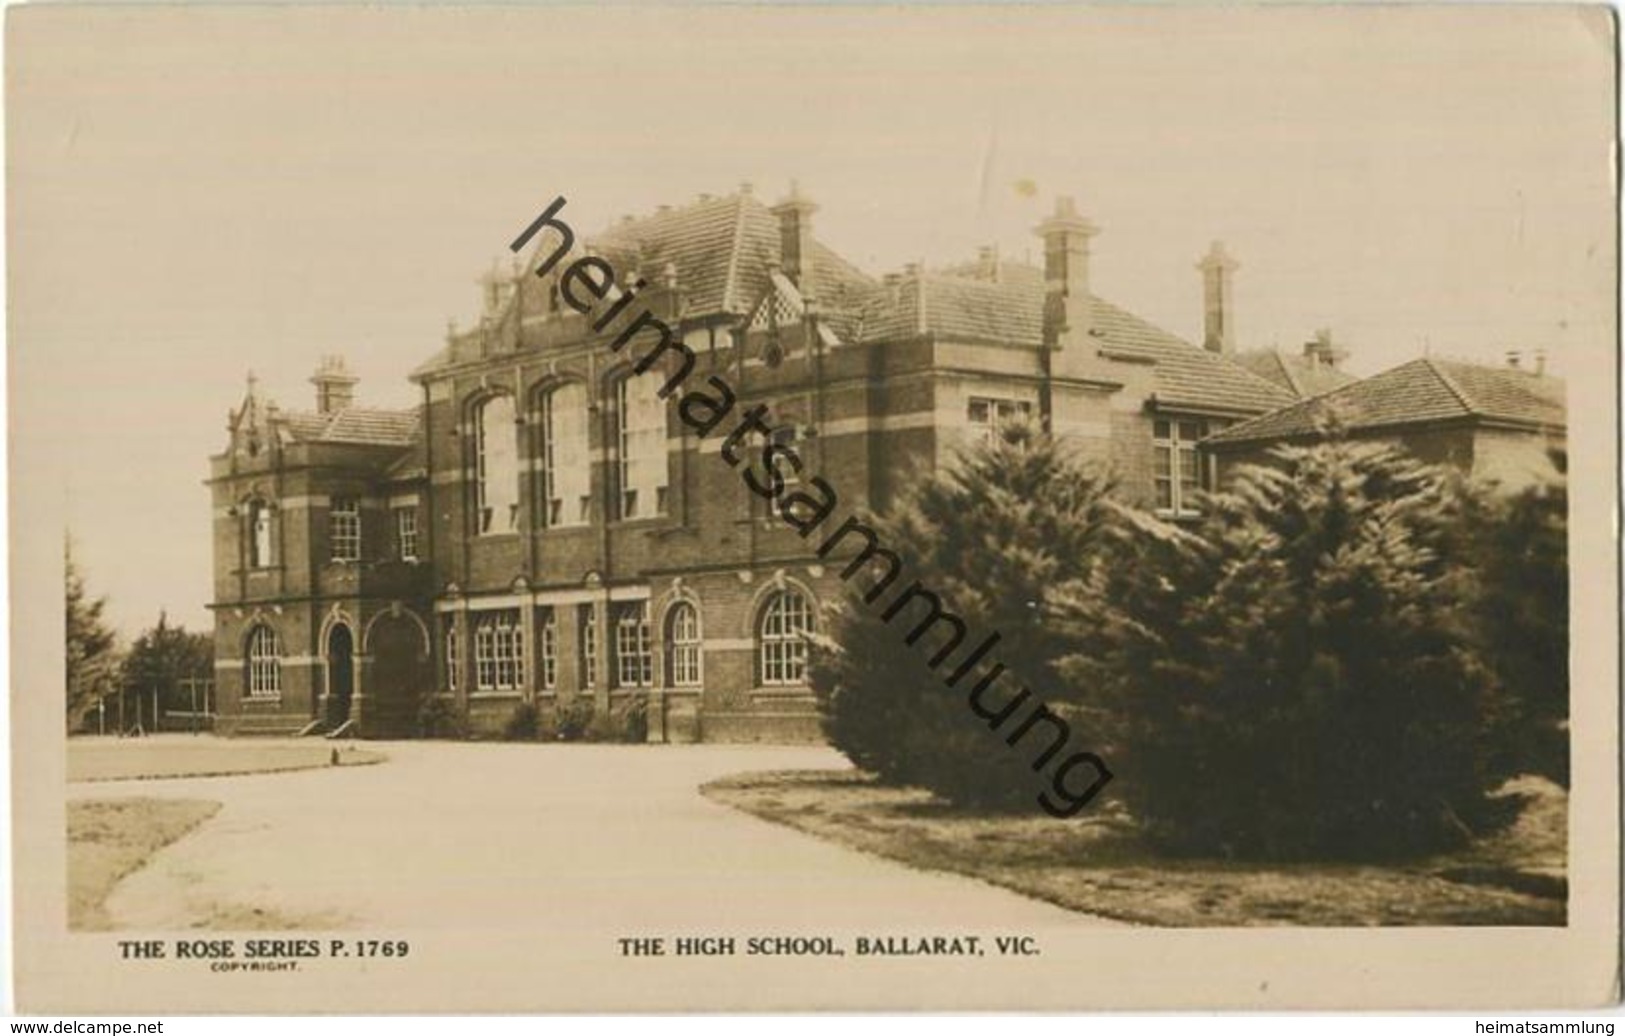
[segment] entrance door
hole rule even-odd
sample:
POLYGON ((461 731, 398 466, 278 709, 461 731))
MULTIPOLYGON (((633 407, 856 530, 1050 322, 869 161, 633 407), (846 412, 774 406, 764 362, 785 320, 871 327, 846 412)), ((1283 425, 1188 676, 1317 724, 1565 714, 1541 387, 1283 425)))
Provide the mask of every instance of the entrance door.
POLYGON ((328 687, 327 721, 330 727, 336 727, 349 719, 354 679, 353 652, 353 639, 349 626, 335 625, 329 635, 327 661, 328 687))

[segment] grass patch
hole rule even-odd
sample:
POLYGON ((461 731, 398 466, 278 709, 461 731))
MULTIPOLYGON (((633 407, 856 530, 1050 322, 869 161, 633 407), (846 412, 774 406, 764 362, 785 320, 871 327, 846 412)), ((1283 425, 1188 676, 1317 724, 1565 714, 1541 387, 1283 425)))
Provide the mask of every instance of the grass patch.
POLYGON ((1566 795, 1548 782, 1525 777, 1505 791, 1523 797, 1522 811, 1513 827, 1463 853, 1395 865, 1341 864, 1267 864, 1164 858, 1149 850, 1124 812, 1104 810, 1072 820, 996 815, 959 810, 920 790, 885 787, 860 772, 786 771, 731 776, 704 785, 703 794, 746 812, 837 843, 924 869, 960 873, 1071 909, 1141 924, 1176 927, 1292 925, 1312 927, 1493 925, 1557 927, 1566 923, 1565 898, 1552 890, 1505 880, 1468 881, 1452 869, 1477 868, 1476 876, 1562 872, 1566 841, 1566 795))
POLYGON ((176 841, 220 810, 221 804, 215 801, 134 798, 113 800, 70 801, 67 806, 68 929, 78 931, 104 931, 112 928, 105 910, 105 901, 120 880, 139 868, 160 849, 176 841))
POLYGON ((71 739, 68 744, 67 769, 69 781, 93 781, 221 776, 279 772, 316 768, 336 765, 367 765, 384 761, 388 757, 382 752, 324 743, 295 744, 281 743, 269 744, 228 740, 159 737, 144 739, 71 739))

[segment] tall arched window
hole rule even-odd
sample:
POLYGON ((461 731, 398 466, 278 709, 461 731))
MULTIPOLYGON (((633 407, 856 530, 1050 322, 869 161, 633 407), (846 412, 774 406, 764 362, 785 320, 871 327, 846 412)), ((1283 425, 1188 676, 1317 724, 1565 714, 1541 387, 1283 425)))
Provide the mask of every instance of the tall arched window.
POLYGON ((247 675, 247 688, 249 697, 275 697, 280 695, 280 647, 276 632, 269 626, 257 625, 251 633, 248 642, 247 675))
POLYGON ((666 677, 668 685, 675 687, 699 686, 701 682, 701 630, 698 610, 691 602, 683 601, 672 606, 667 615, 665 635, 666 649, 666 677))
POLYGON ((496 395, 477 406, 474 423, 474 455, 477 529, 481 533, 509 532, 517 527, 519 496, 518 438, 512 396, 496 395))
POLYGON ((249 503, 247 519, 249 555, 249 568, 264 568, 273 565, 272 507, 265 501, 256 499, 249 503))
POLYGON ((548 527, 582 524, 590 518, 590 479, 591 459, 588 436, 588 406, 586 386, 580 383, 567 383, 542 396, 539 419, 541 433, 538 452, 541 468, 542 521, 548 527))
POLYGON ((812 631, 812 611, 807 597, 795 589, 783 589, 772 594, 764 605, 758 629, 759 659, 761 683, 768 686, 801 684, 805 682, 807 644, 804 635, 812 631))
POLYGON ((644 374, 627 377, 617 383, 616 419, 617 423, 616 449, 618 482, 618 519, 630 519, 650 517, 667 513, 666 401, 657 394, 664 381, 661 371, 652 369, 644 374))

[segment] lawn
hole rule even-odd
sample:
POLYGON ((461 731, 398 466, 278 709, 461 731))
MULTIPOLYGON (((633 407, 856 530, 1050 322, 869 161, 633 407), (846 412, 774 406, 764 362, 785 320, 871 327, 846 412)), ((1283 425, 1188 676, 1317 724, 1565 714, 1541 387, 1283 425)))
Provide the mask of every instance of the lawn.
POLYGON ((154 853, 188 833, 222 808, 215 801, 130 798, 126 799, 74 801, 67 803, 67 843, 69 930, 104 931, 112 927, 104 909, 106 899, 120 880, 142 866, 154 853))
POLYGON ((381 762, 388 757, 381 752, 338 746, 323 741, 291 742, 235 741, 207 736, 161 735, 142 739, 70 738, 67 754, 67 772, 69 781, 90 781, 218 776, 279 772, 336 765, 362 765, 381 762))
POLYGON ((1565 925, 1566 794, 1538 778, 1523 778, 1506 789, 1530 797, 1515 825, 1466 852, 1399 865, 1327 864, 1266 864, 1162 858, 1147 849, 1124 814, 1104 811, 1075 820, 978 814, 956 809, 919 790, 888 788, 857 772, 788 771, 730 776, 703 786, 704 795, 749 813, 843 845, 925 869, 960 873, 1072 909, 1141 924, 1176 927, 1222 926, 1565 925))

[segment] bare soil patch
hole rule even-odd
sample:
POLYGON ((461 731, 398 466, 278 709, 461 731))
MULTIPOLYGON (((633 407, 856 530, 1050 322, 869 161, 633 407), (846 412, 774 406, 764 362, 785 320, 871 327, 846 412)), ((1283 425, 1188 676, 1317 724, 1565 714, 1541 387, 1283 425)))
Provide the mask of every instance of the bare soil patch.
POLYGON ((1566 897, 1561 883, 1566 849, 1566 794, 1546 781, 1525 777, 1507 789, 1529 797, 1514 826, 1463 853, 1394 865, 1342 864, 1265 864, 1218 860, 1168 859, 1147 848, 1124 813, 1106 811, 1073 820, 980 814, 955 809, 923 791, 885 787, 860 772, 780 771, 724 777, 701 788, 706 796, 775 823, 921 869, 960 873, 1071 909, 1141 924, 1177 927, 1238 926, 1560 926, 1566 924, 1566 897), (1520 883, 1521 878, 1546 873, 1557 884, 1520 883))
POLYGON ((67 846, 69 929, 80 931, 108 931, 112 926, 105 910, 105 901, 120 880, 141 867, 155 852, 179 839, 212 816, 222 807, 218 802, 204 800, 129 798, 113 800, 70 801, 67 805, 67 846))

